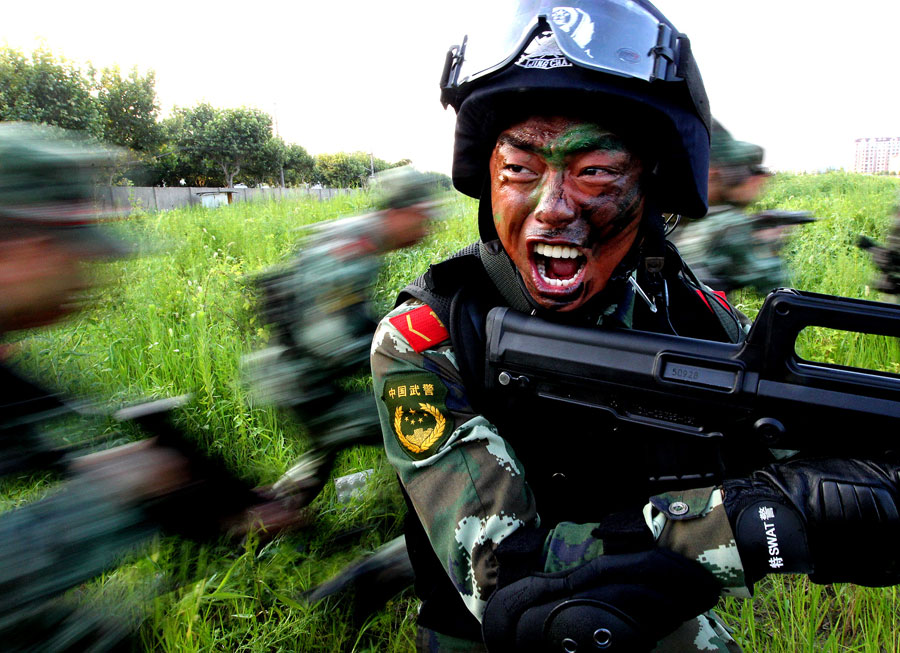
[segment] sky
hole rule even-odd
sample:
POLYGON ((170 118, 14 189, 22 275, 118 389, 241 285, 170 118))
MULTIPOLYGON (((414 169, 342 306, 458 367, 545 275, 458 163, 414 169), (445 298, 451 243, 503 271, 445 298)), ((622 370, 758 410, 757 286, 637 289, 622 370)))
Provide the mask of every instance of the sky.
MULTIPOLYGON (((163 116, 175 106, 192 106, 204 100, 218 107, 254 106, 272 115, 282 138, 317 153, 360 150, 390 161, 408 158, 420 169, 451 172, 454 113, 440 107, 438 83, 446 51, 476 24, 487 24, 499 0, 459 0, 453 3, 435 0, 344 0, 337 2, 196 3, 191 1, 144 3, 98 0, 67 1, 46 0, 4 7, 0 24, 0 44, 28 51, 41 44, 74 62, 156 71, 157 92, 163 116)), ((853 3, 812 0, 657 0, 656 6, 690 37, 715 116, 739 139, 758 143, 766 149, 766 164, 777 170, 815 170, 851 166, 855 138, 900 135, 900 0, 864 0, 853 3)))

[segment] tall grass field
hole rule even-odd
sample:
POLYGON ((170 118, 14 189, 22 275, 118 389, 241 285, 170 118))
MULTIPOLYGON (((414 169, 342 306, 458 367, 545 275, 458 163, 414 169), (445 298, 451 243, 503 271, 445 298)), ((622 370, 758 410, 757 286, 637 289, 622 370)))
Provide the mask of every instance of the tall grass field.
MULTIPOLYGON (((239 357, 266 344, 269 332, 256 315, 253 275, 290 255, 302 240, 306 224, 368 210, 370 198, 362 192, 325 202, 301 200, 145 213, 138 208, 122 228, 139 241, 143 255, 97 266, 96 275, 104 283, 92 307, 58 327, 6 340, 13 360, 31 376, 78 396, 115 408, 143 399, 192 393, 192 400, 179 416, 185 429, 240 476, 260 486, 276 480, 305 449, 303 428, 288 415, 252 404, 239 378, 239 357)), ((355 616, 348 596, 310 606, 303 593, 336 573, 342 566, 401 533, 405 509, 393 474, 378 447, 351 449, 340 456, 335 476, 374 468, 363 493, 348 503, 338 502, 333 483, 314 501, 312 525, 264 544, 255 540, 199 545, 168 536, 124 558, 121 566, 78 591, 86 600, 117 602, 117 597, 147 595, 147 586, 165 584, 148 602, 140 636, 145 649, 156 651, 413 651, 417 601, 409 589, 394 597, 380 613, 361 619, 355 616)), ((795 288, 878 301, 869 285, 876 273, 866 254, 853 246, 858 234, 883 239, 900 193, 896 179, 831 173, 820 176, 776 176, 758 207, 812 211, 821 220, 794 230, 784 250, 795 288)), ((771 577, 756 585, 754 601, 723 599, 718 609, 746 651, 900 651, 900 599, 896 588, 869 589, 850 585, 815 586, 802 577, 771 577)), ((457 195, 450 203, 450 215, 423 244, 388 256, 374 292, 375 311, 386 312, 398 290, 428 267, 476 238, 475 202, 457 195)), ((900 346, 895 340, 811 329, 801 344, 804 358, 900 372, 900 346)), ((56 480, 44 475, 6 481, 0 490, 0 510, 8 510, 52 491, 56 480)), ((109 446, 138 436, 97 417, 77 431, 62 431, 55 437, 109 446)), ((751 317, 758 311, 763 297, 743 290, 733 300, 751 317)))

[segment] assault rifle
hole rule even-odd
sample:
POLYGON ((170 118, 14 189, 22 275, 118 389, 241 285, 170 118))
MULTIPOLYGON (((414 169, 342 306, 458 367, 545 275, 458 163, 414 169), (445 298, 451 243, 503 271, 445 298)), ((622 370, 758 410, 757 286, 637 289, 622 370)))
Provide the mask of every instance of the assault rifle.
POLYGON ((252 490, 251 486, 231 473, 222 460, 205 452, 174 420, 175 411, 183 407, 189 400, 189 395, 143 402, 116 411, 111 417, 121 423, 131 423, 139 427, 146 434, 155 438, 157 446, 171 448, 183 456, 192 480, 184 487, 168 493, 148 509, 166 530, 195 538, 204 539, 217 536, 228 519, 264 502, 264 498, 252 490))
POLYGON ((120 424, 134 424, 146 435, 154 437, 157 446, 175 450, 183 457, 193 479, 189 486, 153 503, 166 506, 165 514, 160 510, 161 521, 181 533, 198 536, 218 533, 215 519, 238 513, 263 501, 249 485, 232 474, 220 460, 204 452, 173 419, 174 412, 188 403, 189 395, 143 402, 110 413, 106 406, 88 401, 70 402, 48 391, 41 397, 43 390, 7 370, 2 379, 8 383, 33 386, 36 398, 7 404, 9 416, 0 427, 0 476, 19 470, 50 470, 67 474, 92 458, 116 455, 129 449, 130 445, 121 443, 121 434, 117 428, 110 438, 71 441, 73 422, 88 419, 111 419, 120 424), (190 502, 203 507, 203 515, 192 514, 190 502), (69 440, 68 444, 55 446, 57 439, 69 440))
POLYGON ((818 220, 813 214, 807 211, 795 211, 776 209, 772 209, 753 214, 749 218, 752 222, 755 228, 760 229, 784 227, 795 225, 812 223, 818 220))
POLYGON ((900 306, 784 289, 769 294, 744 343, 730 344, 629 330, 601 330, 555 324, 505 308, 493 308, 487 317, 487 390, 498 393, 521 393, 550 411, 588 410, 598 425, 603 423, 621 439, 646 443, 648 453, 648 479, 659 491, 716 483, 725 477, 743 475, 771 456, 771 450, 811 455, 864 456, 900 450, 900 374, 804 360, 796 352, 797 335, 806 327, 817 327, 900 338, 900 306))

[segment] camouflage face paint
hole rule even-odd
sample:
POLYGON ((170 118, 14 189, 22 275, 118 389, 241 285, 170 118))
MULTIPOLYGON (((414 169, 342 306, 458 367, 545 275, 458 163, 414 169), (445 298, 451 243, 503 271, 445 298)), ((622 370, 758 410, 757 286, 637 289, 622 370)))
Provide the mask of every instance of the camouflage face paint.
MULTIPOLYGON (((543 159, 550 168, 559 171, 565 169, 567 162, 573 157, 590 151, 627 152, 626 147, 618 136, 597 125, 586 123, 575 123, 563 133, 554 137, 550 137, 546 145, 536 147, 531 139, 518 137, 514 133, 504 132, 498 139, 498 143, 504 143, 527 152, 532 152, 543 159)), ((534 187, 528 195, 534 208, 539 205, 548 189, 544 185, 534 187)), ((495 225, 504 218, 501 213, 494 213, 495 225)))
MULTIPOLYGON (((540 204, 544 190, 542 186, 536 186, 528 193, 528 200, 532 210, 540 204)), ((495 226, 500 224, 504 219, 503 215, 499 212, 494 212, 493 217, 495 226)))
POLYGON ((624 145, 616 135, 596 125, 590 124, 576 124, 564 133, 550 142, 546 147, 536 148, 536 153, 541 155, 551 167, 557 170, 562 170, 570 158, 581 153, 593 151, 608 151, 621 152, 626 151, 624 145))
POLYGON ((643 211, 642 164, 617 135, 599 125, 558 117, 535 117, 514 125, 499 136, 490 163, 492 205, 497 231, 501 242, 520 272, 533 299, 544 308, 563 311, 575 310, 604 288, 612 272, 636 238, 638 219, 643 211))

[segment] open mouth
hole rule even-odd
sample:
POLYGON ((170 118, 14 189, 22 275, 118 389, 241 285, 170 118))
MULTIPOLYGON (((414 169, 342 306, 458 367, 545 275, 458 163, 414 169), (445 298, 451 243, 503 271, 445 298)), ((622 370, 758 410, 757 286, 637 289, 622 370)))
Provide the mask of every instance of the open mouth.
POLYGON ((580 250, 574 247, 565 245, 552 245, 547 243, 539 242, 534 244, 532 251, 532 259, 535 281, 542 292, 557 293, 568 293, 578 288, 581 284, 586 261, 580 250))

